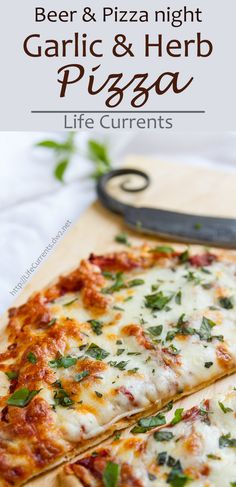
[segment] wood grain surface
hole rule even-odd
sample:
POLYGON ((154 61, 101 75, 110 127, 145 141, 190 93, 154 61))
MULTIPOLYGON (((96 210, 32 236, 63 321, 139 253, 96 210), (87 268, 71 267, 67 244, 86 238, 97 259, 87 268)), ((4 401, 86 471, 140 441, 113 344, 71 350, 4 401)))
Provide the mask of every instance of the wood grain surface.
MULTIPOLYGON (((125 166, 144 169, 149 173, 152 179, 152 183, 149 189, 142 193, 125 195, 120 193, 117 182, 111 183, 109 189, 119 197, 138 206, 144 205, 208 215, 236 217, 236 173, 225 171, 221 168, 215 169, 198 166, 186 165, 134 156, 128 158, 125 162, 125 166)), ((114 215, 102 208, 96 201, 71 228, 57 246, 52 254, 43 263, 38 271, 15 301, 14 306, 23 303, 31 293, 46 285, 60 274, 66 272, 77 265, 82 257, 86 257, 91 252, 102 253, 123 248, 114 242, 114 236, 124 228, 121 217, 114 215)), ((213 385, 178 402, 175 406, 187 408, 195 403, 199 403, 203 398, 210 397, 217 391, 225 391, 231 385, 235 386, 236 380, 236 373, 228 378, 218 381, 213 385)), ((56 487, 56 477, 58 469, 54 470, 28 483, 27 487, 56 487)), ((145 241, 158 241, 156 239, 128 232, 131 240, 135 245, 145 241)), ((1 328, 5 326, 7 318, 6 312, 1 321, 1 328)))

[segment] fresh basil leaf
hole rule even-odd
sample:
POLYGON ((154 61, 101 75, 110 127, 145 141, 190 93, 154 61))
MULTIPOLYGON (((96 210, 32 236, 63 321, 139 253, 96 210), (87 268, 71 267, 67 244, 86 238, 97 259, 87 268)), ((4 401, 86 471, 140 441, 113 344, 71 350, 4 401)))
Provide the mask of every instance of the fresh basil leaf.
POLYGON ((49 327, 53 326, 57 321, 57 320, 58 319, 55 318, 51 319, 47 325, 49 327))
POLYGON ((148 328, 148 332, 153 336, 160 336, 163 330, 163 325, 159 325, 157 326, 153 326, 148 328))
POLYGON ((225 406, 222 402, 218 401, 218 403, 221 409, 225 414, 231 412, 233 412, 233 409, 230 408, 225 406))
POLYGON ((222 297, 218 299, 218 301, 221 307, 225 309, 232 309, 234 308, 234 304, 233 303, 232 298, 228 297, 222 297))
POLYGON ((29 352, 27 356, 27 359, 30 363, 35 364, 37 363, 37 358, 35 354, 33 352, 29 352))
POLYGON ((189 251, 187 250, 185 251, 179 255, 179 261, 181 264, 184 263, 188 262, 189 258, 189 251))
POLYGON ((112 462, 108 462, 103 473, 102 479, 103 481, 104 487, 116 487, 118 483, 120 470, 120 466, 117 464, 112 462))
POLYGON ((139 286, 145 284, 145 281, 142 279, 136 279, 138 278, 134 279, 130 281, 128 281, 127 285, 129 288, 139 286))
POLYGON ((182 292, 180 291, 179 290, 175 297, 175 300, 176 304, 181 305, 182 303, 182 292))
POLYGON ((81 373, 77 373, 74 379, 76 383, 77 382, 80 382, 86 377, 91 374, 90 373, 88 370, 84 370, 86 371, 82 371, 81 373))
POLYGON ((212 338, 211 333, 212 328, 217 325, 213 321, 205 317, 203 317, 199 332, 198 333, 201 340, 208 340, 212 338))
POLYGON ((128 239, 128 235, 126 233, 122 232, 115 236, 115 241, 118 243, 120 243, 130 247, 131 245, 128 239))
POLYGON ((104 288, 102 291, 103 293, 108 294, 112 294, 115 292, 119 291, 125 287, 125 283, 123 279, 123 272, 117 272, 116 274, 116 278, 114 283, 112 286, 104 288))
POLYGON ((70 356, 61 356, 57 359, 53 360, 49 362, 50 367, 55 368, 68 368, 76 364, 77 360, 77 358, 74 358, 70 356))
POLYGON ((86 351, 85 350, 86 355, 88 355, 93 358, 100 361, 106 358, 109 354, 110 353, 101 348, 97 345, 93 343, 91 343, 86 351))
POLYGON ((179 408, 175 410, 173 419, 172 420, 170 424, 173 425, 177 424, 178 423, 182 420, 182 416, 183 414, 184 408, 179 408))
POLYGON ((16 390, 8 399, 7 402, 8 406, 24 407, 28 405, 31 401, 39 392, 39 390, 31 390, 31 391, 27 388, 24 388, 16 390))
POLYGON ((165 465, 167 458, 167 452, 165 451, 161 452, 160 452, 157 457, 157 464, 160 465, 165 465))
POLYGON ((168 246, 158 246, 154 248, 149 251, 152 252, 164 254, 168 255, 174 253, 174 249, 172 247, 168 246))
POLYGON ((223 435, 219 438, 219 446, 220 448, 229 447, 236 447, 236 439, 232 438, 230 433, 223 435))
POLYGON ((190 477, 189 477, 183 473, 183 470, 180 461, 176 461, 176 462, 168 476, 168 477, 166 481, 168 483, 173 487, 184 487, 189 480, 191 480, 190 477))
POLYGON ((99 398, 103 397, 103 394, 98 391, 95 391, 96 396, 99 398))
POLYGON ((74 402, 67 393, 62 387, 61 388, 59 383, 59 389, 55 391, 54 392, 54 397, 55 405, 59 405, 63 407, 68 407, 72 406, 74 402))
POLYGON ((147 308, 151 308, 153 310, 163 310, 165 306, 169 303, 173 296, 174 295, 169 296, 165 296, 162 291, 149 295, 145 296, 145 305, 147 308))
POLYGON ((69 306, 75 303, 78 299, 79 298, 75 298, 73 299, 68 302, 62 305, 65 307, 69 306))
POLYGON ((54 174, 55 178, 61 182, 64 182, 64 175, 67 168, 69 164, 69 159, 66 158, 66 159, 61 160, 56 166, 54 170, 54 174))
POLYGON ((144 433, 158 426, 160 426, 166 424, 166 420, 164 414, 160 413, 155 416, 140 419, 137 424, 131 431, 132 434, 144 433))
POLYGON ((18 378, 19 373, 15 371, 7 371, 9 372, 5 372, 5 373, 9 380, 13 380, 17 378, 18 378))
POLYGON ((210 368, 213 364, 213 362, 205 362, 204 366, 206 367, 204 368, 210 368))
POLYGON ((109 365, 113 367, 117 368, 122 371, 125 370, 126 367, 128 363, 128 361, 123 361, 119 362, 115 361, 111 361, 107 363, 109 364, 109 365))
POLYGON ((174 434, 170 431, 166 430, 161 430, 154 432, 153 436, 156 441, 160 442, 169 441, 174 438, 174 434))
POLYGON ((97 320, 91 319, 93 320, 88 320, 89 325, 90 324, 93 331, 96 335, 100 335, 102 334, 102 330, 103 326, 102 322, 97 320))

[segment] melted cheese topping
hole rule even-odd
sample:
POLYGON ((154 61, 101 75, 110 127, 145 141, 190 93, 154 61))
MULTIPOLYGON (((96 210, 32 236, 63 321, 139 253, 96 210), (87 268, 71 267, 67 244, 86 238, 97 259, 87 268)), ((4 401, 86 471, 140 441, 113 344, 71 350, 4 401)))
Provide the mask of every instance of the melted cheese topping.
POLYGON ((236 365, 235 311, 236 301, 236 264, 207 254, 192 257, 180 255, 174 251, 167 255, 145 248, 102 257, 91 256, 90 261, 83 261, 78 269, 41 293, 34 296, 24 305, 17 309, 10 310, 8 349, 0 355, 0 373, 13 373, 6 388, 6 380, 2 381, 0 392, 0 405, 2 412, 0 427, 0 436, 3 440, 0 467, 1 485, 18 484, 62 458, 65 453, 102 433, 122 418, 144 411, 155 405, 157 409, 180 393, 186 393, 201 385, 233 370, 236 365), (24 388, 34 395, 21 407, 11 401, 24 388))
POLYGON ((236 409, 236 394, 234 390, 228 393, 226 397, 219 396, 206 401, 202 404, 194 407, 188 411, 182 413, 182 420, 176 425, 169 424, 157 429, 153 429, 146 434, 134 434, 128 430, 110 444, 96 450, 91 457, 85 457, 70 465, 65 468, 65 475, 74 474, 79 478, 83 485, 96 487, 105 485, 102 480, 108 462, 119 464, 119 475, 116 485, 122 487, 129 485, 140 487, 164 487, 168 485, 175 487, 187 485, 194 487, 228 487, 236 483, 236 425, 235 421, 236 409), (86 473, 88 482, 84 483, 86 473))

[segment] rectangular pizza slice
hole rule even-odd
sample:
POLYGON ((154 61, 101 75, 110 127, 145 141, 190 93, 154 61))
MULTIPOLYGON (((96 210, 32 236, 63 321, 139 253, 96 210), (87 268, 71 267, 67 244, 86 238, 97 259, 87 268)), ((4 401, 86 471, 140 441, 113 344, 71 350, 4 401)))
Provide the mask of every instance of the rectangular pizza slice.
POLYGON ((176 409, 169 424, 165 424, 165 415, 161 413, 139 421, 137 425, 121 434, 115 434, 112 441, 106 443, 89 454, 66 466, 60 475, 58 480, 60 487, 169 487, 236 487, 236 391, 230 391, 225 397, 219 396, 208 399, 186 411, 182 408, 176 409), (157 428, 158 424, 165 425, 157 428))
POLYGON ((87 449, 107 437, 115 430, 123 428, 139 418, 157 411, 170 401, 199 389, 236 370, 236 261, 234 253, 189 249, 178 251, 168 246, 154 247, 145 246, 103 256, 91 255, 88 260, 83 260, 77 269, 31 297, 24 305, 10 310, 6 334, 2 334, 0 361, 0 487, 23 485, 26 480, 87 449))

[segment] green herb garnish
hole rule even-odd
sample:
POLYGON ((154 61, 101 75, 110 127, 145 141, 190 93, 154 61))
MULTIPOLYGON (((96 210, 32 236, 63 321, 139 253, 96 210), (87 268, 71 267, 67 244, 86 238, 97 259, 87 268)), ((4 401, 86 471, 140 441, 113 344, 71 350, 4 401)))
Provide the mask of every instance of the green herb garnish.
POLYGON ((232 301, 232 298, 226 297, 222 297, 218 299, 218 301, 221 307, 225 309, 233 309, 234 307, 234 305, 232 301))
POLYGON ((165 306, 169 303, 173 296, 174 295, 169 296, 165 296, 162 291, 149 295, 145 296, 145 306, 148 308, 150 308, 155 311, 156 310, 163 310, 165 306))
POLYGON ((117 464, 112 462, 108 462, 105 468, 102 478, 104 486, 105 487, 116 487, 118 483, 120 470, 120 466, 117 464))
POLYGON ((91 374, 90 373, 88 370, 84 370, 86 371, 82 371, 81 373, 76 374, 75 379, 74 377, 75 382, 80 382, 86 377, 91 374))
POLYGON ((55 368, 68 368, 76 364, 76 363, 78 359, 70 356, 69 355, 67 356, 59 356, 58 359, 53 360, 49 362, 50 367, 55 368))
POLYGON ((155 416, 140 419, 137 424, 131 431, 132 434, 144 433, 156 427, 166 424, 166 420, 164 414, 160 413, 155 416))
POLYGON ((131 245, 128 239, 128 235, 125 233, 123 232, 115 236, 115 241, 118 243, 120 243, 130 247, 131 245))
POLYGON ((100 335, 102 334, 102 330, 103 326, 102 322, 97 320, 92 319, 90 320, 86 321, 90 324, 93 331, 96 335, 100 335))
POLYGON ((174 438, 174 434, 170 431, 166 430, 158 430, 160 431, 156 431, 153 436, 155 440, 160 442, 169 441, 174 438))
POLYGON ((17 389, 8 399, 6 403, 10 406, 20 407, 24 407, 28 405, 31 401, 40 391, 38 390, 31 390, 31 391, 27 388, 17 389))
POLYGON ((218 401, 218 403, 221 409, 225 414, 231 412, 233 412, 233 409, 230 408, 225 406, 222 402, 218 401))
POLYGON ((85 353, 91 357, 96 359, 100 361, 106 358, 109 354, 110 353, 101 348, 97 345, 93 343, 91 343, 87 349, 85 353))
POLYGON ((35 364, 37 363, 37 359, 36 355, 32 352, 29 352, 27 355, 27 359, 30 363, 35 364))
POLYGON ((170 424, 173 425, 174 425, 180 422, 182 419, 184 408, 179 408, 175 410, 173 419, 172 420, 170 424))

